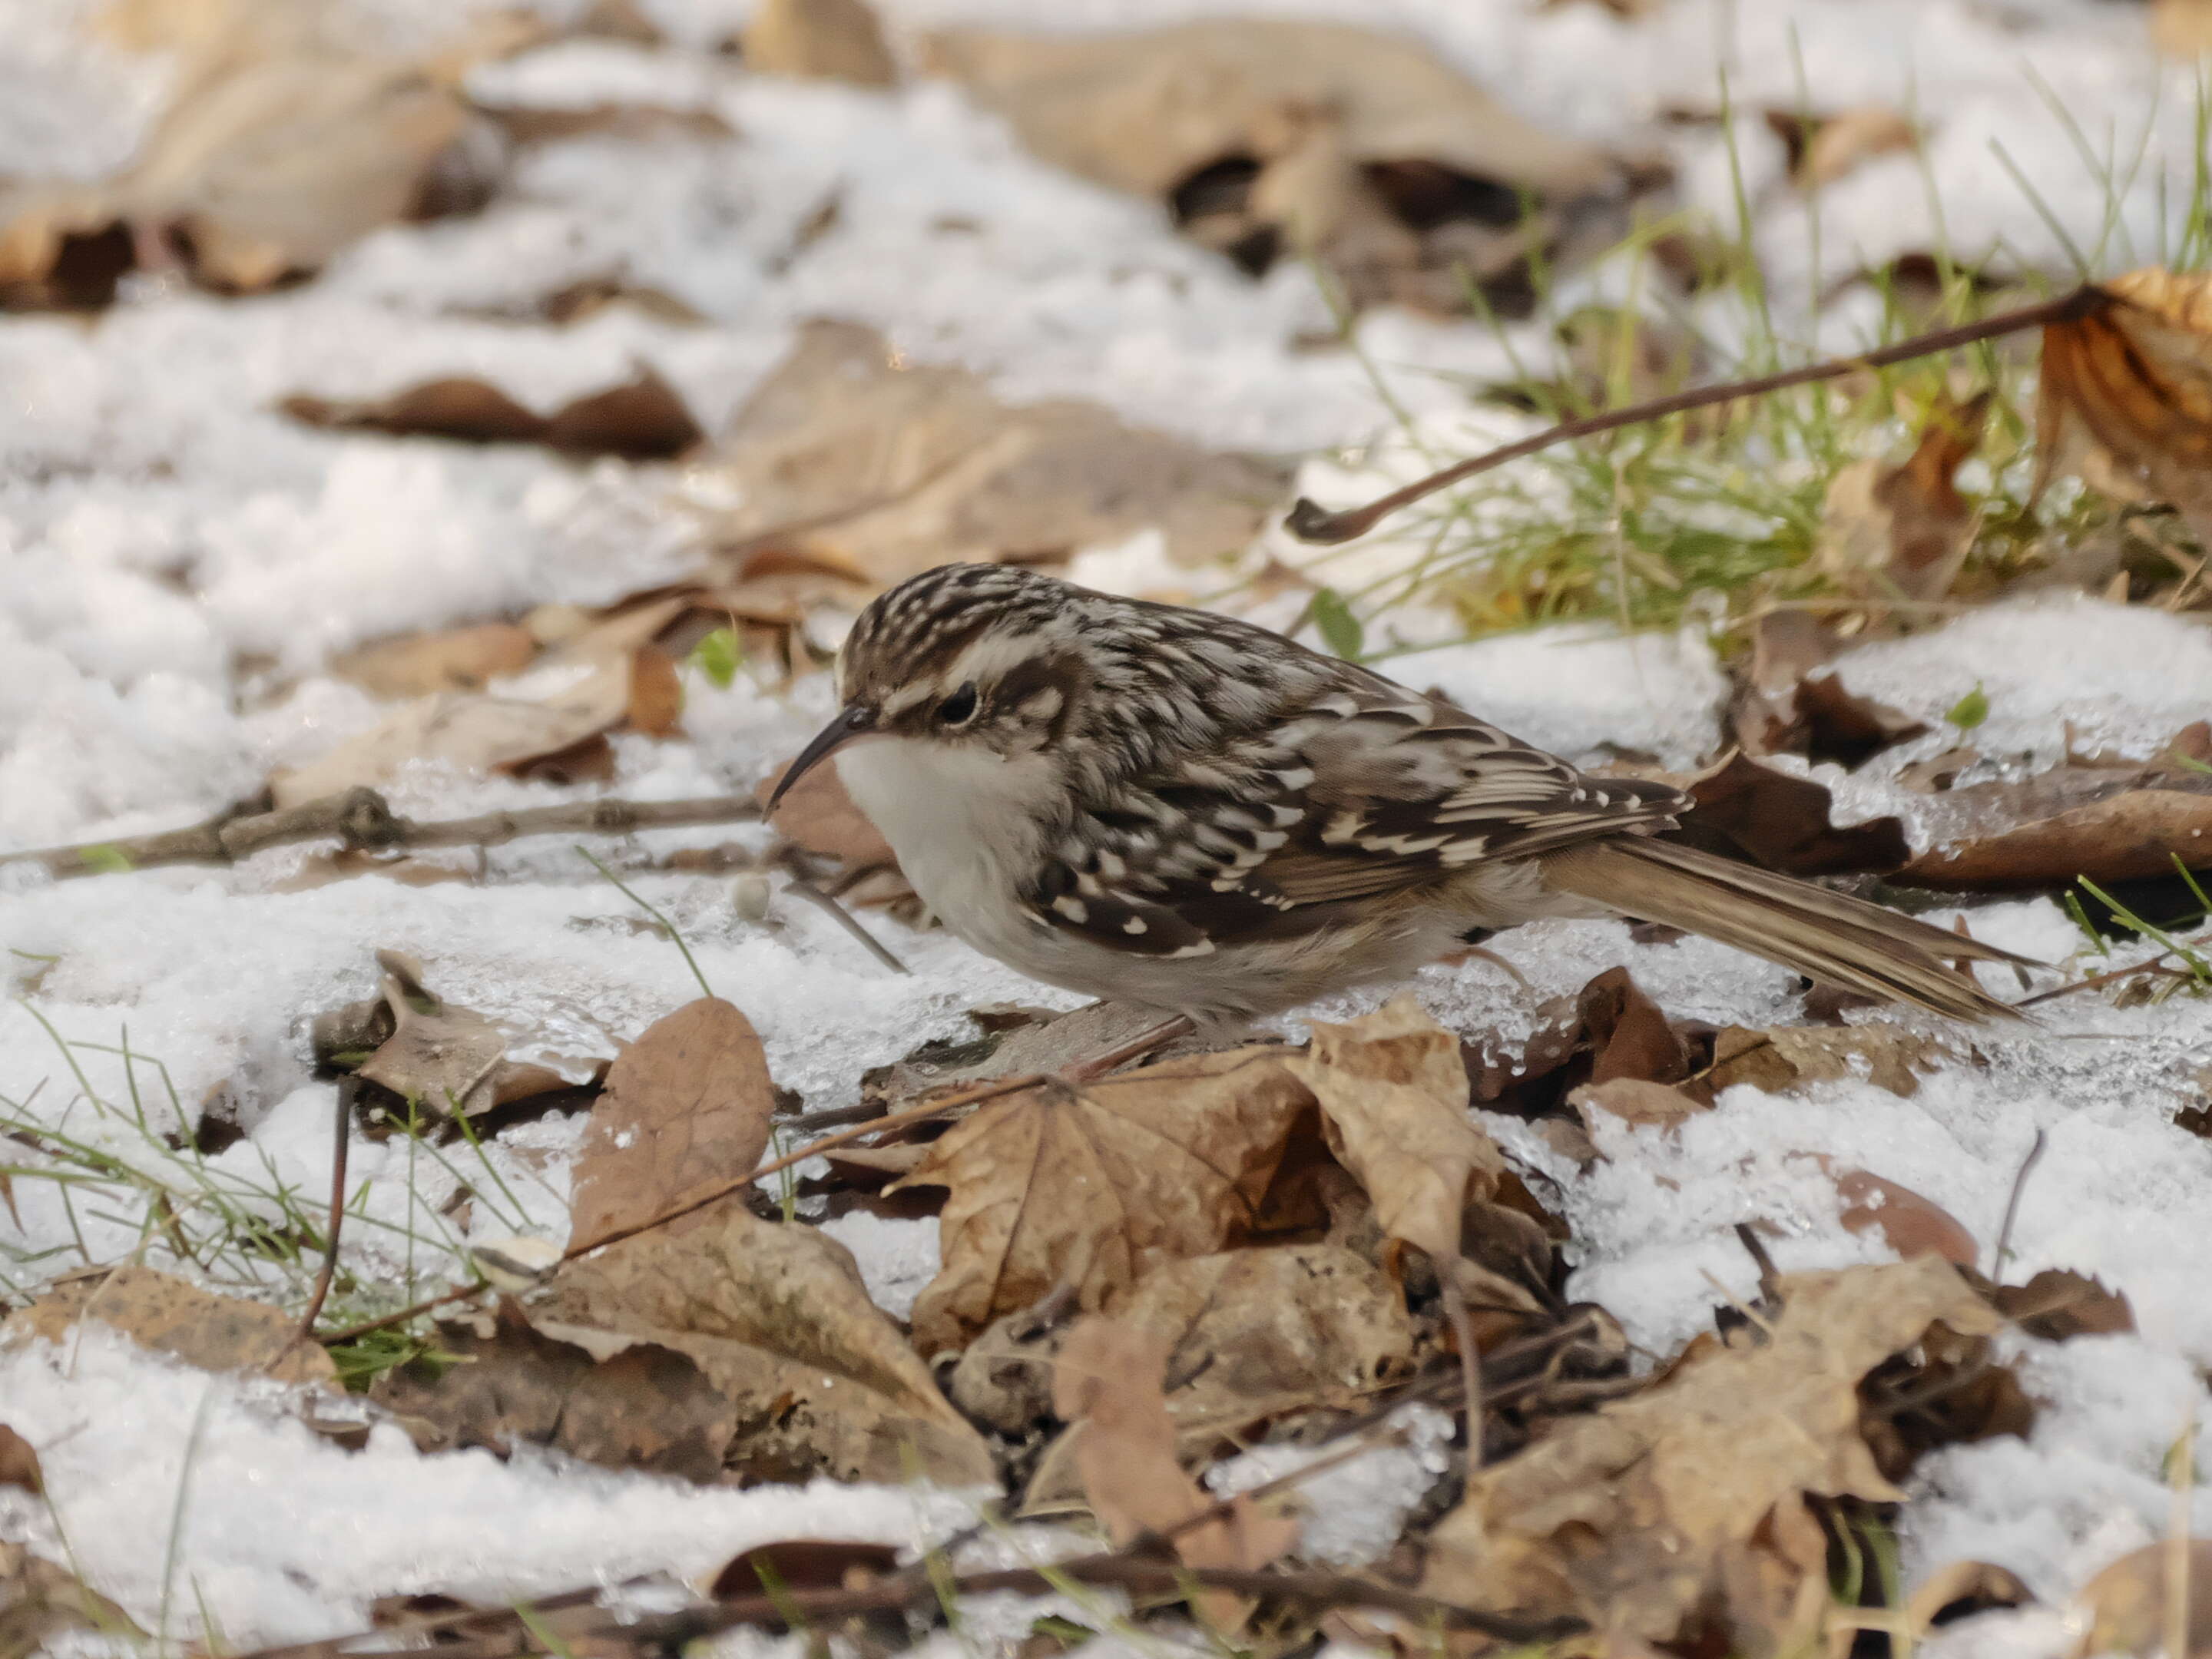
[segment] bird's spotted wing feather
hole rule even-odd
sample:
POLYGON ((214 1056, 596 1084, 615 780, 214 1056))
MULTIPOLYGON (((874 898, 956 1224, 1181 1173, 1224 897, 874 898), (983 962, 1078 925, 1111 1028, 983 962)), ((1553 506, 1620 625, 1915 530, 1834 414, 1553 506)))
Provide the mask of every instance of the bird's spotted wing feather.
POLYGON ((1252 939, 1288 936, 1329 923, 1348 902, 1437 883, 1476 863, 1532 856, 1594 837, 1664 823, 1689 805, 1671 786, 1591 777, 1462 712, 1347 667, 1323 694, 1280 712, 1255 733, 1200 754, 1186 754, 1115 792, 1110 803, 1084 812, 1050 849, 1023 896, 1037 921, 1136 955, 1188 956, 1252 939))

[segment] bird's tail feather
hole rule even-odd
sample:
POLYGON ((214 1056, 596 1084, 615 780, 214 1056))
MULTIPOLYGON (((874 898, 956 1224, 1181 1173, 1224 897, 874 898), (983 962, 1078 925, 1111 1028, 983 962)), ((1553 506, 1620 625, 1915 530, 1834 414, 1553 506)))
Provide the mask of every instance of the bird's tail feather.
POLYGON ((1579 844, 1544 857, 1543 873, 1553 885, 1629 915, 1692 931, 1846 989, 1886 1000, 1899 1000, 1965 1020, 2017 1020, 2025 1017, 1984 992, 1949 959, 1966 957, 2036 965, 2029 960, 1862 900, 1680 845, 1642 836, 1621 836, 1579 844))

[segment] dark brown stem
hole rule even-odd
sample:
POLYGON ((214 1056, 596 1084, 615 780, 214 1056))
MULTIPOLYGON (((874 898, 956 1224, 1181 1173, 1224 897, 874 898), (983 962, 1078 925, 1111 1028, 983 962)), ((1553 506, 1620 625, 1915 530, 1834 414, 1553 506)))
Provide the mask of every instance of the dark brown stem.
POLYGON ((796 875, 789 879, 789 890, 817 907, 882 964, 899 975, 908 975, 911 972, 896 955, 862 927, 837 900, 796 875))
POLYGON ((2047 1138, 2045 1130, 2039 1127, 2030 1147, 2017 1170, 2012 1183, 1992 1261, 1991 1279, 2002 1285, 2017 1215, 2029 1176, 2040 1159, 2045 1149, 2047 1138))
POLYGON ((334 839, 349 849, 368 851, 462 846, 487 847, 534 835, 590 833, 619 835, 647 829, 744 821, 760 817, 758 803, 747 794, 669 801, 589 800, 449 820, 419 822, 396 815, 377 790, 360 787, 267 814, 219 818, 188 829, 101 842, 0 854, 0 863, 39 862, 58 878, 181 864, 228 865, 271 847, 334 839))
POLYGON ((337 1089, 331 1199, 325 1259, 295 1340, 301 1341, 314 1340, 315 1328, 332 1286, 337 1268, 344 1206, 353 1091, 349 1085, 337 1089))
MULTIPOLYGON (((1559 1640, 1588 1628, 1577 1619, 1531 1620, 1488 1613, 1350 1575, 1310 1570, 1278 1571, 1187 1566, 1133 1554, 1113 1553, 1085 1557, 1047 1566, 981 1571, 937 1581, 897 1574, 855 1588, 786 1589, 776 1594, 735 1597, 669 1613, 624 1620, 601 1608, 580 1608, 571 1595, 517 1609, 517 1615, 547 1613, 544 1632, 573 1650, 595 1650, 603 1639, 618 1640, 626 1650, 675 1650, 701 1638, 745 1626, 781 1626, 793 1616, 823 1623, 873 1613, 927 1613, 944 1596, 1000 1593, 1044 1595, 1071 1581, 1141 1595, 1176 1594, 1194 1588, 1218 1589, 1245 1595, 1297 1602, 1310 1608, 1362 1606, 1392 1613, 1419 1624, 1471 1630, 1504 1644, 1534 1644, 1559 1640)), ((546 1652, 549 1645, 518 1616, 517 1623, 440 1645, 441 1659, 495 1659, 546 1652)), ((331 1659, 367 1651, 342 1638, 258 1650, 242 1659, 331 1659)), ((434 1620, 437 1626, 477 1625, 492 1609, 434 1620)), ((392 1634, 418 1636, 434 1625, 417 1625, 392 1634)))
POLYGON ((1366 534, 1382 520, 1443 488, 1557 444, 1707 406, 1840 377, 1855 371, 1882 368, 2045 325, 2078 320, 2110 305, 2110 296, 2094 286, 2084 286, 2054 300, 2002 313, 1980 321, 1925 334, 1861 356, 1832 360, 1752 379, 1689 390, 1558 424, 1532 436, 1453 465, 1359 507, 1331 513, 1304 496, 1295 502, 1285 522, 1291 534, 1309 544, 1334 544, 1366 534))

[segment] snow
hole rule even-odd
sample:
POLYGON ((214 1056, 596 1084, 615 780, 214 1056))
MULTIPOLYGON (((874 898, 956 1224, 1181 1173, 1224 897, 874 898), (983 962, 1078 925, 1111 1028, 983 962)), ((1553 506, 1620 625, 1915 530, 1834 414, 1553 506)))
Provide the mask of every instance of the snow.
MULTIPOLYGON (((1553 363, 1548 328, 1365 316, 1355 354, 1304 346, 1332 318, 1294 262, 1254 284, 1173 235, 1162 212, 1054 172, 945 84, 878 92, 765 80, 713 49, 750 10, 744 0, 641 0, 672 45, 561 41, 473 75, 486 104, 571 110, 621 100, 724 122, 732 136, 588 137, 532 149, 483 215, 374 234, 295 290, 234 301, 143 278, 102 318, 0 317, 0 849, 112 837, 198 822, 382 717, 374 700, 326 672, 332 654, 386 634, 615 599, 693 569, 728 488, 713 471, 310 431, 276 412, 284 397, 376 398, 435 375, 477 374, 540 411, 653 368, 718 430, 813 315, 868 322, 914 361, 964 364, 1010 401, 1079 396, 1191 440, 1295 459, 1304 491, 1345 504, 1535 423, 1464 406, 1463 386, 1553 363), (659 290, 700 314, 691 325, 617 304, 565 327, 542 319, 546 296, 586 279, 659 290)), ((1673 1131, 1599 1125, 1600 1162, 1578 1171, 1515 1122, 1491 1126, 1562 1204, 1578 1239, 1572 1294, 1604 1303, 1655 1356, 1672 1350, 1753 1279, 1732 1225, 1757 1223, 1784 1270, 1881 1259, 1885 1246, 1844 1230, 1828 1168, 1865 1167, 1941 1203, 1990 1251, 2036 1130, 2050 1140, 2021 1200, 2008 1273, 2071 1267, 2127 1292, 2141 1332, 2057 1346, 2007 1338, 2043 1414, 2029 1437, 1944 1450, 1917 1478, 1903 1526, 1911 1576, 1964 1555, 2002 1562, 2054 1599, 2165 1526, 2164 1450, 2203 1409, 2212 1324, 2196 1267, 2212 1216, 2212 1146, 2171 1121, 2201 1096, 2212 1017, 2198 1000, 2119 1010, 2087 995, 2050 1005, 2040 1031, 1978 1039, 1987 1065, 1939 1064, 1910 1100, 1847 1082, 1781 1097, 1741 1087, 1673 1131)), ((1596 4, 1471 0, 886 0, 895 48, 948 24, 1130 27, 1232 10, 1344 19, 1414 33, 1540 125, 1671 160, 1684 202, 1732 221, 1741 178, 1787 337, 1844 349, 1866 328, 1867 291, 1808 304, 1865 268, 1947 241, 1962 258, 2071 280, 2055 219, 2103 270, 2154 259, 2188 198, 2192 72, 2151 56, 2138 9, 2077 0, 1680 0, 1632 24, 1596 4), (1928 157, 1876 160, 1806 203, 1791 192, 1765 111, 1908 109, 1929 129, 1928 157)), ((575 1072, 696 993, 683 959, 556 837, 450 858, 472 880, 424 888, 373 878, 301 887, 309 851, 279 848, 228 870, 158 870, 64 884, 0 866, 0 1098, 162 1181, 278 1219, 326 1182, 334 1091, 310 1073, 309 1020, 375 990, 375 950, 416 956, 434 990, 507 1028, 517 1054, 575 1072), (214 1109, 248 1134, 204 1163, 159 1144, 214 1109)), ((40 1449, 53 1508, 0 1487, 0 1536, 64 1557, 148 1626, 211 1624, 234 1645, 356 1629, 372 1597, 425 1589, 507 1598, 644 1572, 694 1578, 746 1545, 805 1533, 918 1543, 961 1524, 965 1500, 922 1491, 702 1489, 533 1458, 420 1455, 386 1429, 356 1454, 311 1435, 270 1385, 187 1371, 89 1333, 66 1351, 0 1351, 0 1417, 40 1449)), ((1943 717, 1978 685, 1990 710, 1969 740, 1992 775, 2022 775, 2098 748, 2146 757, 2212 707, 2212 635, 2189 617, 2048 596, 1847 653, 1843 683, 1932 725, 1838 793, 1846 815, 1910 809, 1893 771, 1960 739, 1943 717)), ((641 836, 610 860, 681 927, 710 983, 753 1018, 777 1079, 817 1109, 849 1103, 863 1070, 968 1026, 976 1002, 1071 1000, 878 914, 863 919, 915 971, 893 976, 810 906, 778 896, 751 921, 721 881, 639 870, 674 847, 767 838, 745 829, 641 836)), ((1455 617, 1407 606, 1375 630, 1384 670, 1574 757, 1686 763, 1719 746, 1724 682, 1705 637, 1554 629, 1458 645, 1455 617)), ((437 1284, 471 1239, 563 1236, 577 1115, 511 1129, 479 1154, 356 1139, 347 1266, 391 1287, 437 1284)), ((1790 975, 1701 940, 1638 946, 1617 922, 1544 922, 1496 942, 1526 987, 1484 961, 1424 970, 1415 988, 1441 1018, 1510 1048, 1553 998, 1620 962, 1674 1015, 1760 1026, 1801 1012, 1790 975)), ((89 0, 0 0, 0 179, 101 178, 125 161, 167 94, 175 65, 99 44, 89 0)), ((659 799, 750 787, 829 712, 819 678, 785 691, 741 678, 723 691, 687 677, 686 741, 617 740, 612 793, 659 799)), ((1325 552, 1268 533, 1240 564, 1180 572, 1152 535, 1079 552, 1081 579, 1243 604, 1234 585, 1272 556, 1348 592, 1387 591, 1419 569, 1427 533, 1402 526, 1325 552)), ((1414 1413, 1412 1439, 1313 1478, 1303 1547, 1318 1561, 1370 1559, 1437 1472, 1438 1418, 1414 1413)), ((58 1268, 142 1248, 139 1211, 67 1213, 52 1183, 19 1176, 0 1269, 20 1291, 58 1268)), ((885 1310, 902 1316, 936 1262, 936 1224, 852 1212, 829 1222, 885 1310)), ((387 793, 402 812, 452 817, 589 793, 414 766, 387 793)), ((1945 1632, 1936 1647, 1999 1659, 2056 1653, 2064 1634, 2048 1609, 1945 1632)), ((2061 962, 2080 941, 2054 904, 1977 906, 1977 935, 2061 962)), ((391 39, 435 35, 457 9, 427 0, 362 0, 391 39)), ((1306 1454, 1263 1446, 1215 1472, 1224 1490, 1273 1478, 1306 1454)), ((1044 1602, 1006 1597, 979 1616, 977 1642, 1012 1644, 1044 1602)), ((1627 291, 1619 260, 1565 279, 1562 302, 1627 291)), ((1747 323, 1726 295, 1691 319, 1724 346, 1747 323)), ((971 1546, 1012 1559, 1038 1532, 971 1546)))

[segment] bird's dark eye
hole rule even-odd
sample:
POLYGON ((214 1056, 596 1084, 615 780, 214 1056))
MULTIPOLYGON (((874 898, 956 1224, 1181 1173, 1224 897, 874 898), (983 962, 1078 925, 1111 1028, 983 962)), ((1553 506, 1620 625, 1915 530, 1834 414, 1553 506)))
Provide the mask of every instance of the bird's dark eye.
POLYGON ((974 716, 978 706, 978 696, 975 684, 970 682, 964 684, 943 701, 938 710, 939 718, 945 725, 954 726, 963 724, 974 716))

